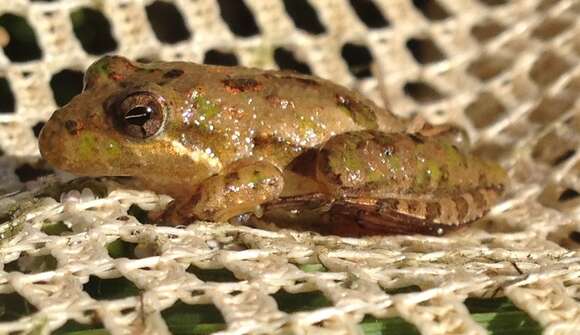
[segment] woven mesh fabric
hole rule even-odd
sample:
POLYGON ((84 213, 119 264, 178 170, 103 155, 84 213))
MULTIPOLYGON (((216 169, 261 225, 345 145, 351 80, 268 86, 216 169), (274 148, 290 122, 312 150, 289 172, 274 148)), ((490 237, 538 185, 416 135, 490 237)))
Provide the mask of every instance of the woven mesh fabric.
MULTIPOLYGON (((282 56, 292 55, 316 74, 362 91, 381 105, 387 101, 395 113, 404 116, 420 114, 433 123, 452 122, 466 129, 478 153, 499 161, 509 170, 510 184, 504 198, 484 220, 460 232, 443 237, 401 236, 353 239, 275 229, 262 230, 226 224, 200 223, 175 228, 144 225, 126 212, 133 203, 148 211, 168 203, 167 197, 143 191, 128 190, 106 180, 113 191, 101 199, 88 190, 68 192, 59 202, 50 198, 28 199, 25 193, 3 197, 0 207, 21 207, 0 229, 0 295, 17 293, 37 310, 14 320, 0 322, 0 333, 23 332, 50 333, 71 319, 84 324, 99 320, 112 334, 165 334, 170 333, 161 313, 179 300, 187 304, 213 304, 227 323, 223 334, 292 332, 299 333, 360 333, 357 325, 367 313, 376 317, 400 316, 417 327, 422 334, 485 334, 485 330, 472 319, 463 302, 467 296, 488 297, 504 295, 542 325, 545 334, 576 334, 580 320, 580 258, 577 253, 580 216, 580 108, 578 101, 580 86, 580 3, 576 0, 462 0, 373 0, 383 19, 361 15, 361 1, 333 0, 309 0, 320 21, 293 17, 287 1, 245 0, 257 27, 225 20, 227 11, 214 0, 169 0, 189 33, 179 40, 176 34, 160 32, 150 14, 152 0, 53 1, 1 0, 0 18, 7 13, 23 18, 34 31, 39 57, 23 61, 11 58, 8 46, 0 54, 0 81, 8 84, 14 100, 14 110, 0 109, 0 189, 7 192, 23 188, 34 191, 41 183, 22 177, 22 171, 47 168, 34 162, 39 157, 35 132, 57 106, 50 83, 62 70, 81 71, 98 57, 73 28, 71 14, 88 8, 101 14, 109 24, 115 52, 131 58, 181 59, 200 62, 217 52, 234 54, 241 65, 273 68, 286 66, 282 56), (97 301, 82 289, 91 276, 128 279, 141 291, 136 297, 97 301), (332 302, 332 306, 293 313, 282 312, 272 295, 281 289, 291 293, 320 291, 332 302), (204 269, 226 268, 238 279, 227 282, 204 281, 186 269, 192 265, 204 269), (108 243, 119 240, 137 244, 135 258, 113 258, 107 250, 108 243), (34 268, 34 259, 51 256, 56 262, 52 270, 34 268), (64 233, 51 235, 42 227, 59 222, 70 228, 64 233), (422 291, 391 294, 389 290, 415 285, 422 291), (321 264, 326 271, 307 271, 311 264, 321 264), (16 260, 21 271, 6 270, 16 260)), ((0 27, 0 44, 7 45, 10 35, 0 27)), ((92 29, 100 33, 107 25, 95 25, 92 29)))

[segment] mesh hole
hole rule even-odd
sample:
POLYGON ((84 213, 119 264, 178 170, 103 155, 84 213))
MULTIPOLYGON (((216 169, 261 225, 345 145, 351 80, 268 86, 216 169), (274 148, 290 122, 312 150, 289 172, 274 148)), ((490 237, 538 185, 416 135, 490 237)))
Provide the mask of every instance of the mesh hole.
POLYGON ((119 239, 115 239, 117 240, 111 242, 106 246, 109 256, 116 259, 125 257, 131 259, 139 259, 135 254, 135 250, 137 246, 137 243, 132 243, 119 239))
POLYGON ((471 103, 467 107, 465 113, 472 121, 475 127, 482 128, 489 126, 496 122, 506 111, 505 108, 499 100, 492 94, 488 92, 483 92, 471 103))
POLYGON ((174 4, 163 1, 156 1, 146 7, 147 17, 156 36, 161 42, 169 44, 174 44, 190 38, 191 34, 186 25, 182 16, 174 4))
POLYGON ((324 25, 320 21, 317 13, 307 0, 283 0, 286 11, 290 17, 293 21, 295 26, 300 29, 304 30, 312 34, 316 35, 321 34, 326 32, 324 25))
POLYGON ((84 314, 90 313, 92 323, 88 324, 82 324, 73 320, 69 320, 61 327, 56 329, 53 334, 107 334, 107 332, 95 311, 84 311, 84 314))
POLYGON ((11 89, 8 81, 6 78, 0 77, 0 114, 15 113, 15 99, 11 89))
POLYGON ((413 0, 413 4, 416 8, 420 10, 423 15, 428 19, 434 21, 444 20, 450 16, 447 10, 442 6, 435 0, 413 0))
POLYGON ((220 311, 215 306, 210 304, 190 305, 178 300, 175 304, 161 312, 161 315, 168 326, 169 330, 172 334, 207 334, 216 332, 226 329, 225 321, 220 311), (192 329, 192 324, 195 327, 192 329))
POLYGON ((14 171, 17 176, 22 183, 34 180, 40 177, 49 175, 53 173, 53 171, 45 167, 43 163, 38 162, 33 164, 26 163, 21 165, 17 168, 14 171))
POLYGON ((5 55, 13 62, 23 62, 37 60, 42 57, 42 52, 38 45, 36 35, 33 29, 23 17, 18 16, 11 14, 7 14, 0 16, 0 27, 5 29, 9 36, 9 43, 3 47, 5 55))
POLYGON ((89 8, 81 8, 72 12, 70 15, 75 35, 80 42, 84 50, 89 54, 98 55, 113 51, 117 48, 117 43, 114 39, 111 33, 111 27, 109 22, 105 16, 99 11, 89 8))
POLYGON ((571 20, 563 18, 547 18, 542 22, 533 30, 532 35, 541 40, 548 41, 553 38, 557 36, 569 28, 573 22, 571 20))
POLYGON ((37 138, 39 137, 41 131, 45 124, 45 122, 37 122, 32 128, 34 136, 37 138))
POLYGON ((512 58, 510 58, 498 55, 484 55, 472 62, 467 69, 467 72, 482 81, 486 81, 491 79, 497 76, 503 72, 511 66, 512 62, 512 58))
POLYGON ((0 294, 0 311, 3 311, 0 314, 0 322, 9 322, 17 320, 24 316, 30 315, 37 312, 37 309, 25 299, 17 293, 11 293, 7 294, 0 294))
POLYGON ((430 38, 412 38, 407 41, 406 45, 408 49, 416 60, 418 62, 421 64, 425 64, 437 62, 444 60, 445 56, 441 50, 437 46, 430 38))
POLYGON ((225 268, 221 269, 204 269, 197 267, 194 265, 190 265, 186 271, 195 275, 199 279, 205 282, 237 282, 239 281, 232 272, 225 268))
POLYGON ((571 188, 567 188, 561 193, 557 201, 564 202, 576 199, 579 197, 580 197, 580 193, 577 191, 571 188))
POLYGON ((540 2, 536 9, 539 11, 543 12, 549 9, 561 1, 559 0, 544 0, 540 2))
POLYGON ((544 87, 552 83, 567 71, 571 66, 562 58, 555 53, 550 51, 547 51, 542 54, 538 60, 534 64, 530 72, 530 76, 534 82, 535 82, 540 86, 544 87))
POLYGON ((289 293, 283 290, 281 290, 271 295, 276 301, 279 310, 286 313, 296 313, 296 312, 313 310, 332 306, 332 302, 320 291, 297 293, 289 293))
POLYGON ((343 59, 347 62, 349 70, 355 77, 360 78, 372 77, 370 66, 373 60, 373 58, 368 48, 362 45, 354 44, 350 43, 346 43, 343 47, 341 53, 343 59))
POLYGON ((552 166, 556 166, 565 162, 572 156, 575 154, 577 147, 574 143, 571 143, 553 131, 540 138, 540 139, 532 150, 532 157, 539 162, 543 162, 552 166))
POLYGON ((312 73, 308 65, 302 62, 295 58, 293 52, 285 48, 279 47, 274 52, 274 59, 279 68, 285 70, 293 70, 301 73, 308 74, 312 73))
POLYGON ((260 31, 250 10, 242 0, 218 0, 219 5, 222 17, 229 27, 232 32, 238 36, 247 37, 256 35, 260 33, 260 31))
POLYGON ((529 119, 530 121, 545 124, 550 122, 560 115, 561 115, 572 107, 575 101, 575 97, 571 95, 564 94, 559 96, 544 96, 540 103, 538 105, 530 114, 529 119))
POLYGON ((122 277, 111 279, 104 279, 91 275, 88 282, 83 285, 83 290, 95 300, 106 300, 121 299, 139 295, 140 291, 133 282, 124 277, 122 277))
POLYGON ((389 23, 381 11, 377 6, 372 0, 350 0, 351 5, 362 22, 369 28, 383 28, 389 26, 389 23))
POLYGON ((491 7, 504 5, 508 3, 510 1, 508 0, 478 0, 482 3, 487 6, 491 7))
POLYGON ((5 271, 10 272, 18 272, 26 274, 32 274, 55 270, 57 267, 57 261, 55 257, 51 255, 40 255, 36 256, 30 255, 25 252, 20 255, 18 259, 6 264, 5 265, 5 271))
POLYGON ((63 70, 53 75, 50 81, 50 86, 53 93, 54 98, 58 106, 63 106, 68 103, 71 99, 82 91, 83 85, 83 73, 79 71, 70 70, 66 69, 68 70, 63 70))
POLYGON ((409 82, 404 85, 403 89, 405 94, 413 99, 419 103, 428 103, 436 101, 442 99, 443 95, 434 88, 426 83, 418 81, 416 82, 409 82))
POLYGON ((491 19, 487 19, 480 23, 473 26, 471 30, 471 35, 479 41, 483 43, 488 41, 501 34, 505 29, 505 27, 499 23, 491 19))
POLYGON ((234 53, 224 52, 217 50, 213 49, 205 52, 203 63, 208 64, 214 65, 235 66, 239 64, 237 57, 234 53))

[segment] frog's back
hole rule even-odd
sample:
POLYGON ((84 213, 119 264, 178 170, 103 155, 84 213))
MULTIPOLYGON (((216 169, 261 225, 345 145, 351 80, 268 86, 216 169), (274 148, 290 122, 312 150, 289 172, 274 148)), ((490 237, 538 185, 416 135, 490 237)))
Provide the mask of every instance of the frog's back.
POLYGON ((320 78, 287 71, 270 71, 250 68, 211 66, 189 63, 175 62, 173 63, 154 63, 148 67, 158 67, 166 74, 174 74, 158 84, 170 86, 185 99, 179 113, 182 122, 190 127, 185 136, 191 142, 197 142, 203 139, 214 138, 212 145, 220 159, 234 160, 249 156, 264 143, 273 143, 302 148, 314 147, 336 134, 354 130, 369 129, 397 132, 403 130, 403 123, 387 111, 377 106, 370 100, 355 92, 320 78))

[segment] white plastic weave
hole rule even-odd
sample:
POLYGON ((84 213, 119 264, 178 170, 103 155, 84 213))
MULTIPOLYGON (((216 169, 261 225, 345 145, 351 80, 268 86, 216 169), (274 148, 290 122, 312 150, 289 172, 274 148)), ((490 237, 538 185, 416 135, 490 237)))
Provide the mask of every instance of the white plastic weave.
MULTIPOLYGON (((51 77, 64 69, 81 71, 99 56, 88 54, 74 32, 70 14, 81 8, 94 8, 108 19, 118 53, 130 58, 181 59, 200 62, 211 49, 234 53, 242 65, 276 68, 275 49, 283 46, 318 75, 355 88, 382 104, 386 100, 396 114, 407 116, 418 113, 435 123, 452 122, 465 128, 479 153, 500 161, 510 172, 510 184, 504 198, 484 220, 460 232, 443 237, 401 236, 352 239, 275 229, 262 230, 226 224, 200 223, 178 228, 143 225, 126 211, 134 203, 147 210, 165 205, 167 198, 153 193, 123 189, 108 181, 113 190, 104 198, 97 198, 89 191, 67 193, 59 202, 47 197, 25 202, 15 195, 0 199, 0 207, 22 207, 11 219, 0 226, 0 296, 17 293, 36 308, 35 312, 0 324, 0 333, 49 333, 71 320, 81 323, 101 322, 111 334, 166 334, 170 333, 161 313, 179 300, 187 304, 213 304, 227 323, 223 334, 274 333, 288 331, 299 334, 355 334, 363 332, 357 325, 367 313, 378 318, 400 316, 417 327, 422 334, 485 334, 486 330, 473 320, 464 304, 465 297, 505 296, 542 325, 545 334, 577 334, 580 324, 580 261, 579 248, 580 196, 580 2, 576 0, 373 0, 386 20, 380 28, 360 18, 353 7, 366 1, 309 0, 325 31, 318 34, 297 28, 282 0, 246 0, 260 33, 247 37, 232 33, 216 0, 183 0, 163 1, 174 5, 192 36, 173 44, 158 41, 145 10, 153 0, 68 0, 55 1, 1 0, 0 20, 6 12, 24 18, 33 29, 42 54, 39 59, 19 63, 0 51, 0 79, 7 79, 16 104, 13 112, 0 112, 0 190, 37 189, 39 182, 23 182, 22 164, 34 169, 38 151, 34 130, 38 123, 46 120, 57 106, 50 85, 51 77), (136 296, 111 300, 96 300, 82 289, 91 276, 129 279, 141 292, 136 296), (292 313, 282 312, 272 295, 282 289, 290 293, 320 291, 332 302, 332 306, 292 313), (205 281, 185 270, 192 264, 201 269, 226 268, 239 280, 224 283, 205 281), (344 48, 345 43, 365 46, 372 56, 371 76, 364 76, 344 48), (107 251, 106 244, 118 240, 138 244, 135 258, 112 258, 107 251), (57 261, 52 271, 35 268, 34 257, 49 255, 57 261), (42 227, 62 221, 71 232, 49 236, 42 227), (421 288, 420 292, 388 294, 393 289, 415 285, 421 288), (306 271, 308 264, 322 264, 326 271, 306 271), (8 271, 6 267, 16 261, 21 271, 8 271)), ((0 46, 11 38, 0 28, 0 46)))

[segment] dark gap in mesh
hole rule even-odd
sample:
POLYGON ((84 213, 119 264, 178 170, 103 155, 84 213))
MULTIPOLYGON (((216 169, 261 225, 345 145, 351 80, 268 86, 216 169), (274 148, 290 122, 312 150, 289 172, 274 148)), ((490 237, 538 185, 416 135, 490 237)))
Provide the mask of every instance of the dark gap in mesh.
POLYGON ((45 167, 39 162, 33 164, 25 163, 16 168, 14 172, 18 177, 21 182, 26 182, 34 180, 40 177, 49 175, 53 173, 53 171, 45 167))
POLYGON ((222 17, 233 33, 239 36, 246 37, 253 36, 259 34, 260 32, 253 15, 250 10, 242 0, 218 0, 218 5, 219 5, 222 17))
POLYGON ((412 38, 407 41, 406 45, 408 49, 416 60, 418 62, 421 64, 425 64, 437 62, 444 60, 445 56, 435 43, 429 38, 412 38))
POLYGON ((535 61, 530 71, 530 76, 535 83, 542 87, 545 87, 553 83, 569 69, 571 65, 563 58, 553 51, 546 51, 535 61))
POLYGON ((536 26, 532 32, 532 35, 537 38, 544 41, 549 41, 568 29, 572 24, 574 22, 567 18, 559 18, 554 17, 550 18, 545 18, 540 24, 536 26))
POLYGON ((5 55, 13 62, 24 62, 41 59, 42 55, 42 51, 39 47, 35 33, 33 29, 23 17, 11 14, 5 14, 0 17, 0 28, 4 28, 9 36, 8 44, 3 47, 5 55))
POLYGON ((111 242, 106 246, 109 256, 113 258, 120 258, 139 259, 135 254, 135 248, 137 247, 137 243, 127 242, 119 238, 111 242))
POLYGON ((371 65, 373 58, 368 48, 362 45, 355 44, 351 43, 347 43, 343 46, 341 54, 343 58, 348 64, 349 70, 352 74, 358 78, 364 78, 372 76, 371 69, 371 65))
POLYGON ((322 34, 326 32, 326 30, 324 26, 321 22, 316 11, 307 0, 283 0, 286 11, 293 21, 296 27, 303 30, 315 35, 322 34))
POLYGON ((571 200, 580 196, 580 193, 577 191, 571 188, 567 188, 561 193, 558 199, 558 201, 563 202, 570 200, 571 200))
POLYGON ((146 13, 154 33, 156 35, 157 39, 164 43, 173 44, 189 39, 191 35, 181 14, 174 4, 164 1, 156 1, 146 7, 146 13))
POLYGON ((8 81, 6 78, 0 77, 0 114, 13 113, 15 112, 15 99, 11 89, 8 81))
POLYGON ((274 52, 274 59, 279 68, 285 70, 293 70, 301 73, 308 74, 312 73, 309 66, 305 63, 298 60, 294 55, 292 51, 282 47, 278 47, 274 52))
POLYGON ((475 38, 480 42, 486 42, 495 37, 501 34, 505 29, 505 27, 499 23, 491 19, 487 19, 482 22, 473 26, 471 30, 471 35, 475 38))
POLYGON ((569 238, 576 243, 580 243, 580 232, 576 231, 574 231, 569 234, 569 238))
POLYGON ((192 264, 188 267, 186 271, 195 275, 196 277, 205 282, 237 282, 239 281, 232 272, 225 268, 219 269, 203 269, 196 266, 192 264))
POLYGON ((34 135, 37 139, 39 136, 41 131, 45 124, 45 122, 37 122, 32 128, 34 135))
POLYGON ((350 0, 351 5, 362 22, 369 28, 383 28, 389 26, 390 24, 379 8, 377 6, 372 0, 350 0))
POLYGON ((540 2, 537 7, 536 6, 537 11, 542 12, 542 13, 548 10, 561 1, 559 0, 544 0, 540 2))
POLYGON ((318 291, 298 293, 288 293, 282 289, 271 295, 275 300, 280 311, 287 313, 293 313, 303 311, 309 311, 332 306, 332 303, 322 292, 318 291))
POLYGON ((93 275, 91 275, 88 282, 83 285, 83 291, 96 300, 110 300, 121 299, 134 296, 138 296, 140 292, 139 288, 131 281, 124 277, 109 279, 103 279, 93 275))
POLYGON ((225 321, 220 311, 214 305, 210 304, 190 305, 179 300, 170 307, 162 311, 161 314, 171 333, 174 334, 208 334, 220 331, 226 329, 225 321))
POLYGON ((435 89, 429 85, 423 82, 418 81, 416 82, 409 82, 405 84, 403 89, 405 94, 409 96, 419 103, 428 103, 433 102, 439 100, 444 96, 435 89))
POLYGON ((566 151, 561 155, 559 156, 554 160, 553 165, 556 166, 561 164, 565 162, 570 158, 576 153, 576 150, 570 149, 566 151))
POLYGON ((37 312, 39 310, 17 293, 11 293, 7 294, 0 294, 0 322, 10 322, 15 321, 22 317, 30 315, 37 312))
POLYGON ((50 81, 50 86, 53 93, 53 96, 58 106, 61 107, 68 103, 71 99, 82 91, 83 85, 83 73, 79 71, 65 69, 53 75, 50 81))
POLYGON ((450 15, 446 9, 435 0, 413 0, 413 5, 428 19, 432 21, 438 21, 443 20, 449 17, 450 15))
POLYGON ((483 128, 494 124, 500 117, 506 113, 506 110, 502 103, 490 92, 483 92, 478 95, 476 99, 467 106, 465 111, 466 115, 473 123, 476 128, 483 128))
POLYGON ((100 12, 94 9, 84 7, 74 11, 70 15, 75 35, 80 42, 84 50, 89 54, 98 55, 113 51, 117 48, 117 43, 113 37, 111 31, 111 25, 105 16, 100 12))
POLYGON ((135 204, 134 204, 129 207, 127 214, 128 214, 135 217, 141 224, 148 224, 150 220, 148 214, 149 212, 143 209, 137 205, 135 204))
POLYGON ((74 320, 69 320, 63 325, 59 328, 55 330, 53 334, 58 335, 64 335, 66 334, 71 335, 75 334, 79 335, 84 334, 88 335, 89 334, 107 334, 109 333, 104 327, 100 319, 95 311, 84 311, 84 314, 90 313, 91 320, 92 322, 88 324, 83 324, 78 322, 74 320))
POLYGON ((239 64, 237 57, 234 53, 225 52, 218 50, 213 49, 205 52, 203 63, 212 65, 235 66, 239 64))
POLYGON ((395 288, 384 288, 384 290, 387 294, 392 295, 399 294, 412 293, 417 292, 421 292, 421 288, 419 286, 415 285, 409 285, 411 286, 407 286, 395 288))
POLYGON ((49 254, 47 255, 30 255, 24 251, 19 258, 9 263, 5 264, 4 271, 9 272, 18 272, 26 274, 31 274, 43 272, 56 270, 57 266, 57 259, 53 256, 49 254))
POLYGON ((63 221, 57 221, 56 223, 48 222, 49 223, 44 223, 42 227, 41 226, 41 231, 46 234, 52 236, 61 236, 72 232, 72 229, 67 226, 63 221))
POLYGON ((499 75, 511 66, 512 62, 512 57, 505 57, 497 54, 495 55, 483 55, 472 62, 467 68, 467 72, 481 81, 487 81, 499 75))
POLYGON ((478 0, 482 3, 487 6, 493 7, 494 6, 499 6, 507 4, 510 1, 508 0, 478 0))
POLYGON ((415 325, 398 316, 394 316, 382 318, 378 318, 370 314, 366 314, 359 326, 363 330, 364 334, 368 334, 411 335, 419 335, 421 334, 415 325))

